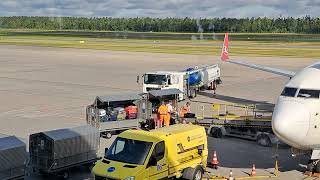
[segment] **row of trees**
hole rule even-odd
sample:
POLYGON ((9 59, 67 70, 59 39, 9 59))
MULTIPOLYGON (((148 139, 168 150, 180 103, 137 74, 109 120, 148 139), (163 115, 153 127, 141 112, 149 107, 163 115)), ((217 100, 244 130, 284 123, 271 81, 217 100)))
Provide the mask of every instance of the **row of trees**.
POLYGON ((56 30, 85 30, 108 31, 118 31, 151 32, 227 32, 239 32, 260 33, 264 32, 273 33, 320 33, 320 18, 312 18, 308 16, 301 18, 243 18, 239 19, 233 18, 191 19, 193 18, 147 18, 149 17, 141 18, 140 17, 134 18, 112 18, 108 17, 94 18, 72 17, 37 17, 16 16, 12 17, 0 17, 0 28, 25 29, 56 30))

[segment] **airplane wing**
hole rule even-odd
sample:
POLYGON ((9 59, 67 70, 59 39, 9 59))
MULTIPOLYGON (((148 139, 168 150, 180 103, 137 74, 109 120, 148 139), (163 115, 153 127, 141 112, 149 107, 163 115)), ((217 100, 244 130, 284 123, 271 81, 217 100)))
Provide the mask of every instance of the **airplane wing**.
POLYGON ((224 38, 224 42, 222 51, 221 56, 221 60, 227 62, 239 65, 245 66, 251 68, 260 70, 284 76, 292 78, 295 74, 295 72, 270 67, 259 65, 248 63, 242 61, 234 60, 229 60, 228 47, 229 46, 228 33, 226 33, 224 38))

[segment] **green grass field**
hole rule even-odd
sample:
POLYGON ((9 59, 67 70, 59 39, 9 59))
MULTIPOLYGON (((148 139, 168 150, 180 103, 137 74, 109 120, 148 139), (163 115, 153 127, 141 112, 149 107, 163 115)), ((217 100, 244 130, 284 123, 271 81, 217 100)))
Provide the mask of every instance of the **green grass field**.
MULTIPOLYGON (((219 55, 221 50, 223 34, 215 34, 181 33, 154 33, 150 32, 146 33, 126 32, 104 32, 72 31, 48 31, 26 30, 14 30, 0 29, 0 44, 24 45, 29 46, 64 47, 65 48, 79 48, 104 50, 123 51, 145 52, 162 53, 185 54, 219 55)), ((300 34, 230 34, 230 53, 235 56, 271 56, 316 58, 320 57, 320 35, 300 34)))

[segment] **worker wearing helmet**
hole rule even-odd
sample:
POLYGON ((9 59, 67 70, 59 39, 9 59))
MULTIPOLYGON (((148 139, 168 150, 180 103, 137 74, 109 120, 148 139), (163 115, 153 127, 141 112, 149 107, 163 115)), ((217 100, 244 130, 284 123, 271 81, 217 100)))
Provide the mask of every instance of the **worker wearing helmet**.
POLYGON ((160 107, 158 108, 159 120, 159 127, 162 127, 163 125, 163 123, 166 119, 168 115, 168 108, 165 103, 166 102, 162 102, 160 107))

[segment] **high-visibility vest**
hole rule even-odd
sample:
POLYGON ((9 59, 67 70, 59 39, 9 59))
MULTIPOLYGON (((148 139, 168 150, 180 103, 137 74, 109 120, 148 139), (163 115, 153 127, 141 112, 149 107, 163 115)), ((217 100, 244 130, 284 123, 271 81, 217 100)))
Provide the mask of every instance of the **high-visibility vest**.
POLYGON ((161 115, 167 115, 168 113, 168 109, 166 105, 161 105, 158 109, 158 113, 161 115))

